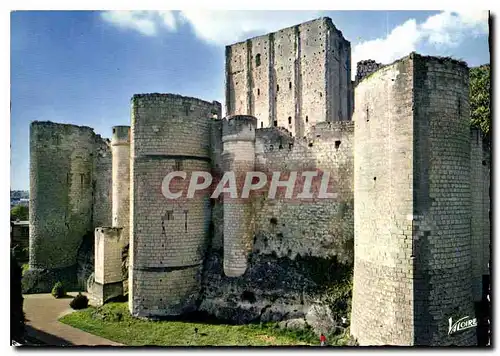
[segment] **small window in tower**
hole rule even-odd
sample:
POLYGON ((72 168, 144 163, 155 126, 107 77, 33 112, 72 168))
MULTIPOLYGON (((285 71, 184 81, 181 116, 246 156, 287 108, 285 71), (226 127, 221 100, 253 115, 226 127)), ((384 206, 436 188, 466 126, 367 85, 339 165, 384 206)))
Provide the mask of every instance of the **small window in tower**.
POLYGON ((256 67, 260 66, 261 64, 261 56, 262 55, 258 54, 256 56, 256 67))
POLYGON ((277 85, 277 90, 275 91, 279 92, 279 85, 277 85))
POLYGON ((278 123, 276 119, 274 122, 274 127, 277 127, 278 125, 278 123))
POLYGON ((261 122, 261 128, 263 128, 263 122, 261 122))
POLYGON ((259 97, 260 93, 260 89, 257 89, 257 94, 259 97))
POLYGON ((174 211, 171 210, 167 211, 166 216, 166 220, 168 221, 173 220, 173 212, 174 211))
POLYGON ((292 84, 293 83, 289 82, 289 89, 292 89, 292 84))
POLYGON ((185 232, 187 232, 187 220, 188 210, 184 210, 185 220, 185 232))
POLYGON ((308 116, 306 116, 306 123, 308 123, 308 116))
POLYGON ((291 125, 292 123, 292 118, 290 117, 288 117, 288 124, 291 125))

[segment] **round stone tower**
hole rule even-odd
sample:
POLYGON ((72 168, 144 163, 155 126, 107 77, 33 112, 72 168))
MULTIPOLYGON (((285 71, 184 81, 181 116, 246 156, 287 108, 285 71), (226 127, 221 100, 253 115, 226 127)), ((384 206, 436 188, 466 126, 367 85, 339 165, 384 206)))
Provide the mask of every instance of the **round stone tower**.
POLYGON ((112 223, 113 227, 118 227, 123 228, 122 233, 122 239, 128 242, 130 219, 129 221, 130 211, 129 203, 130 199, 130 192, 129 188, 130 184, 130 126, 114 126, 112 132, 113 132, 111 141, 112 153, 112 223))
POLYGON ((26 289, 32 292, 49 292, 58 279, 71 289, 76 283, 76 273, 77 253, 83 237, 92 231, 92 207, 93 201, 92 188, 93 155, 95 135, 91 128, 71 125, 34 121, 30 128, 30 207, 29 211, 30 233, 30 271, 26 277, 26 289), (46 270, 39 279, 38 271, 46 270))
POLYGON ((214 113, 220 115, 220 103, 211 103, 197 99, 168 94, 143 94, 132 98, 130 211, 129 306, 132 315, 150 317, 178 315, 195 309, 201 286, 202 265, 206 248, 211 217, 210 200, 210 191, 198 192, 191 198, 186 198, 187 188, 192 172, 210 172, 211 167, 210 158, 210 124, 214 113), (165 179, 170 172, 182 172, 186 174, 185 178, 175 177, 167 183, 165 179), (167 198, 166 189, 174 193, 181 192, 179 199, 167 198))
POLYGON ((257 124, 257 120, 254 116, 236 115, 227 117, 223 123, 223 132, 222 136, 223 146, 222 160, 225 172, 234 172, 237 184, 237 197, 231 197, 227 193, 224 197, 224 271, 227 277, 237 277, 243 275, 247 268, 247 261, 248 255, 251 250, 254 236, 254 222, 251 198, 241 198, 241 189, 247 172, 255 171, 255 132, 257 124))

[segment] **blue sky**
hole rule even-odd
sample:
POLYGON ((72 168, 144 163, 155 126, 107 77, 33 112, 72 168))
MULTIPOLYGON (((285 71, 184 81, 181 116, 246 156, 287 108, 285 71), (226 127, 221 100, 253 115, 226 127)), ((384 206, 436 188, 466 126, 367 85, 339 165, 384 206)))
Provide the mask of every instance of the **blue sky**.
POLYGON ((130 125, 130 99, 134 93, 161 92, 193 96, 208 100, 224 101, 224 45, 306 21, 321 16, 329 16, 351 44, 353 65, 361 59, 374 59, 385 64, 404 56, 414 50, 422 54, 451 56, 465 60, 471 67, 489 62, 487 19, 482 13, 455 13, 432 11, 294 11, 266 12, 256 11, 216 12, 212 11, 96 12, 43 11, 39 12, 12 12, 11 20, 11 189, 29 189, 29 123, 35 120, 47 120, 93 127, 97 133, 109 138, 113 125, 130 125))

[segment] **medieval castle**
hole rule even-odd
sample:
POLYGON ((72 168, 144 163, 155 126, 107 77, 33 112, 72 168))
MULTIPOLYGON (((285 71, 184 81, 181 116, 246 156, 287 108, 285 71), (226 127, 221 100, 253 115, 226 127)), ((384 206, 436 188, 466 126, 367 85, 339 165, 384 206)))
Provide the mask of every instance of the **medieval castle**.
POLYGON ((449 335, 449 319, 475 315, 474 304, 482 299, 483 279, 489 275, 490 241, 490 158, 479 131, 470 129, 468 66, 457 60, 412 54, 384 67, 372 61, 359 62, 356 80, 351 82, 351 46, 329 18, 321 18, 226 47, 226 118, 221 118, 221 104, 172 94, 139 94, 131 99, 131 125, 114 127, 111 141, 96 135, 91 128, 47 122, 32 122, 30 134, 30 268, 23 280, 25 292, 47 292, 57 280, 88 290, 97 304, 127 293, 131 314, 139 317, 156 318, 200 311, 234 322, 277 321, 288 327, 309 324, 325 333, 341 326, 341 316, 349 320, 351 334, 362 345, 476 345, 476 328, 449 335), (225 171, 303 171, 308 169, 328 171, 337 198, 294 203, 282 196, 271 201, 261 197, 239 201, 200 197, 168 201, 161 192, 162 181, 169 171, 204 171, 219 175, 225 171), (352 279, 352 305, 333 300, 329 289, 352 279))

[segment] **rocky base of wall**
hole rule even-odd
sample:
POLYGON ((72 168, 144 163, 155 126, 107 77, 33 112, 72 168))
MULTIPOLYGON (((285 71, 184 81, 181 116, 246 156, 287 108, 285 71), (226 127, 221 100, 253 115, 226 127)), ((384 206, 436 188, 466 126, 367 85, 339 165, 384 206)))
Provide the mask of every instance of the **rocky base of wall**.
POLYGON ((232 278, 224 276, 222 256, 220 253, 212 253, 205 263, 206 273, 199 311, 211 315, 220 320, 235 324, 244 324, 258 322, 279 322, 281 327, 294 328, 302 328, 309 326, 318 333, 330 334, 348 326, 349 310, 349 305, 347 301, 343 304, 333 300, 329 294, 332 283, 337 277, 340 281, 349 269, 331 271, 330 275, 323 275, 322 267, 331 263, 333 267, 335 262, 313 257, 306 260, 294 260, 267 255, 255 255, 250 259, 248 269, 242 277, 232 278))
POLYGON ((23 294, 50 293, 57 282, 61 282, 63 285, 66 291, 81 291, 82 289, 78 282, 77 275, 77 264, 69 267, 57 269, 30 269, 26 271, 22 279, 22 288, 23 294))

